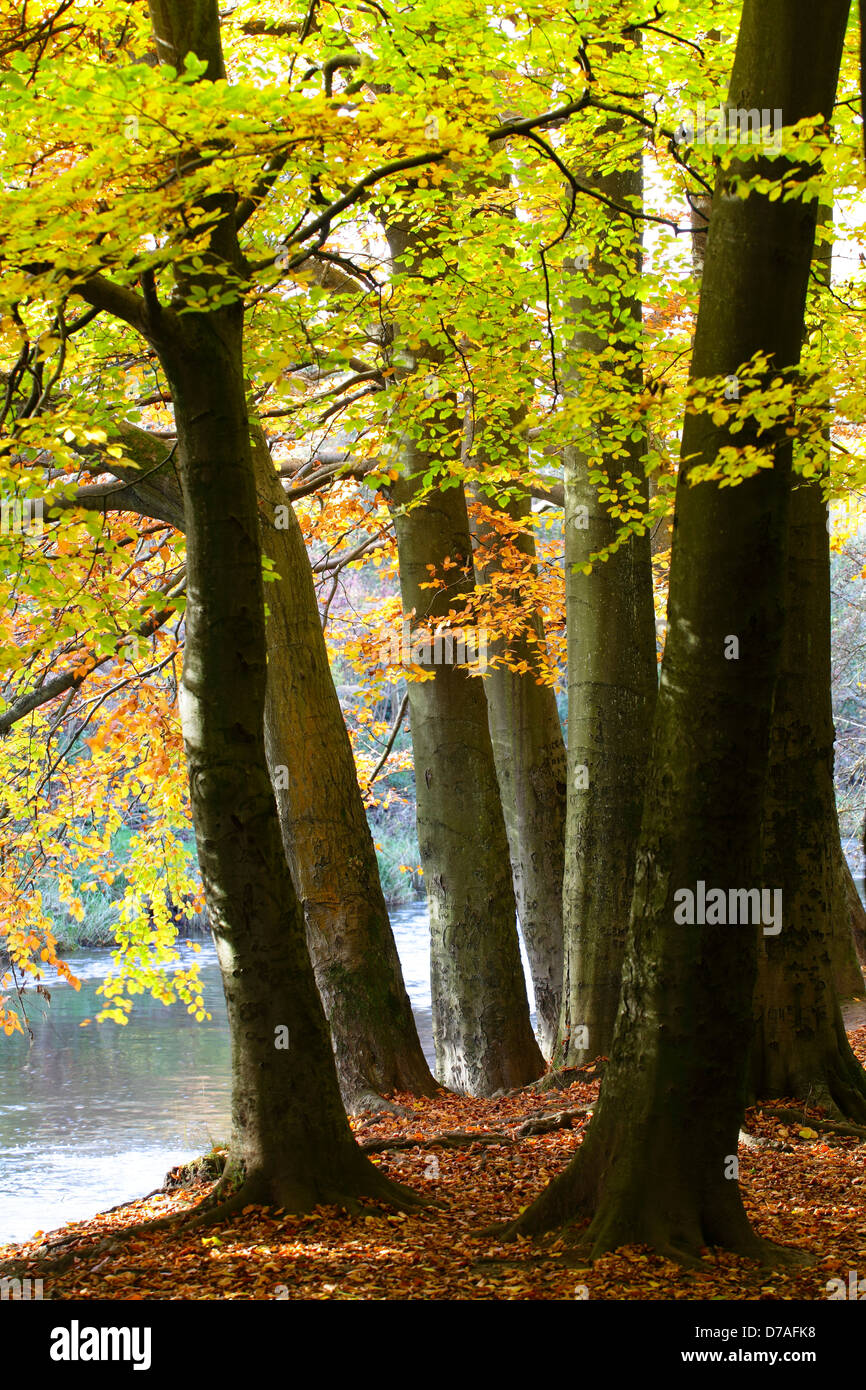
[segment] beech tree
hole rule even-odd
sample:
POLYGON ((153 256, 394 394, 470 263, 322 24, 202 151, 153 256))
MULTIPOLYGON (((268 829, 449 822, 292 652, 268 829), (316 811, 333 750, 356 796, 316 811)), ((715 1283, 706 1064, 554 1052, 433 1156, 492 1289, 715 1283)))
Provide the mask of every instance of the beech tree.
MULTIPOLYGON (((287 863, 265 752, 264 727, 267 662, 261 543, 243 350, 244 288, 249 272, 237 235, 269 180, 245 203, 231 186, 199 178, 214 157, 187 137, 163 186, 183 185, 177 203, 167 203, 155 258, 136 270, 141 292, 132 287, 122 249, 104 254, 84 244, 77 263, 70 247, 63 245, 57 262, 43 260, 51 241, 41 243, 42 260, 26 268, 42 277, 130 328, 155 350, 170 389, 177 437, 175 455, 183 498, 188 599, 180 706, 198 856, 224 987, 232 1045, 232 1133, 229 1163, 211 1203, 218 1214, 251 1200, 304 1210, 326 1200, 351 1204, 364 1194, 409 1204, 413 1194, 386 1180, 355 1144, 343 1107, 328 1029, 306 946, 303 913, 287 863)), ((184 5, 156 0, 149 8, 153 40, 169 81, 159 92, 172 101, 171 83, 179 73, 195 84, 203 105, 228 96, 217 6, 210 0, 184 5)), ((16 247, 19 258, 29 244, 23 236, 16 247)), ((35 219, 46 215, 43 203, 36 202, 35 219)), ((172 114, 182 127, 182 106, 172 114)))
POLYGON ((774 698, 771 753, 764 816, 764 877, 783 891, 784 925, 779 935, 763 937, 759 946, 755 1009, 755 1032, 751 1056, 751 1092, 758 1097, 801 1096, 857 1123, 866 1119, 866 1072, 854 1055, 847 1038, 835 986, 834 967, 839 941, 851 943, 850 920, 838 855, 839 836, 833 777, 833 724, 830 697, 830 575, 826 504, 820 482, 802 482, 793 492, 782 659, 774 698))
MULTIPOLYGON (((562 927, 562 889, 565 843, 566 753, 555 693, 544 672, 546 634, 541 611, 535 607, 525 629, 506 642, 508 653, 488 671, 484 683, 493 753, 509 844, 516 905, 532 976, 542 1053, 549 1058, 555 1046, 561 1003, 563 960, 562 927)), ((530 497, 515 499, 502 510, 484 505, 484 493, 476 488, 472 530, 476 542, 475 571, 479 583, 493 586, 501 604, 513 590, 506 611, 521 616, 527 600, 520 593, 522 575, 513 570, 513 549, 522 556, 531 576, 537 578, 530 497)))
MULTIPOLYGON (((573 320, 566 358, 567 390, 577 397, 588 381, 611 400, 602 419, 585 430, 585 439, 564 449, 565 481, 564 523, 568 649, 568 808, 563 910, 565 944, 563 998, 556 1058, 558 1066, 578 1066, 610 1050, 619 1002, 634 864, 657 679, 650 531, 645 524, 636 531, 627 522, 648 509, 647 434, 634 419, 634 402, 644 384, 640 352, 642 317, 640 293, 622 291, 622 278, 640 275, 642 254, 637 218, 643 203, 642 135, 639 131, 610 174, 582 179, 606 201, 578 223, 571 241, 578 243, 581 230, 595 249, 570 260, 567 314, 573 320), (621 497, 620 516, 612 514, 611 500, 621 497)), ((598 131, 602 143, 624 141, 622 124, 608 122, 598 131)))
MULTIPOLYGON (((535 1234, 590 1220, 584 1239, 593 1254, 636 1241, 681 1258, 696 1258, 705 1245, 721 1245, 744 1254, 766 1256, 767 1246, 750 1227, 732 1167, 744 1105, 757 941, 753 925, 678 924, 674 916, 677 894, 702 882, 730 891, 762 883, 760 838, 773 694, 780 656, 792 447, 790 435, 752 420, 743 431, 766 465, 732 489, 697 481, 699 464, 713 468, 723 448, 745 442, 702 406, 685 417, 678 482, 665 654, 650 753, 621 1007, 600 1100, 585 1141, 569 1166, 507 1230, 512 1234, 535 1234)), ((733 157, 719 175, 713 203, 691 373, 693 382, 726 380, 763 353, 775 374, 791 374, 799 359, 817 211, 804 162, 789 156, 752 162, 733 157), (756 167, 765 183, 746 188, 756 167)), ((728 106, 782 108, 787 128, 805 119, 820 127, 832 111, 849 8, 845 0, 827 5, 819 28, 804 0, 745 0, 728 106), (808 46, 811 63, 798 60, 808 46)))
MULTIPOLYGON (((343 1098, 349 1109, 362 1109, 390 1090, 430 1094, 435 1086, 421 1049, 389 921, 346 728, 331 675, 308 558, 300 529, 275 469, 261 427, 253 419, 251 433, 263 554, 273 562, 278 579, 269 589, 268 664, 265 740, 286 855, 304 907, 308 945, 332 1036, 343 1098)), ((113 437, 123 444, 123 461, 100 454, 93 467, 103 472, 108 462, 126 485, 87 485, 77 488, 68 505, 99 511, 128 511, 185 530, 183 498, 164 440, 121 420, 113 437)), ((37 705, 61 694, 56 681, 28 692, 0 717, 0 729, 8 729, 37 705)))
MULTIPOLYGON (((488 723, 486 698, 480 679, 453 660, 429 666, 430 679, 409 684, 410 719, 414 752, 418 833, 431 921, 431 989, 438 1078, 455 1091, 485 1094, 533 1081, 543 1071, 543 1059, 532 1032, 517 933, 516 912, 507 838, 488 723)), ((406 422, 400 442, 400 475, 390 489, 399 556, 403 610, 428 627, 447 619, 455 599, 470 593, 473 581, 472 545, 465 496, 461 487, 439 487, 423 494, 423 474, 447 461, 449 449, 459 454, 464 412, 454 396, 444 393, 444 404, 429 431, 436 443, 419 443, 406 422), (445 593, 428 592, 432 574, 446 566, 457 574, 445 593)), ((396 265, 403 268, 423 252, 423 240, 392 220, 386 231, 396 265)), ((425 344, 418 353, 436 365, 436 347, 425 344)))
MULTIPOLYGON (((236 198, 217 193, 204 202, 211 219, 207 248, 196 271, 176 267, 173 304, 161 303, 152 274, 144 276, 142 296, 95 275, 75 286, 87 303, 116 314, 155 346, 172 391, 186 526, 189 605, 180 703, 198 853, 223 980, 232 1042, 232 1133, 230 1162, 220 1188, 229 1191, 223 1211, 253 1200, 303 1210, 322 1201, 352 1201, 363 1193, 407 1200, 357 1149, 343 1110, 326 1022, 306 948, 302 911, 286 861, 264 747, 266 652, 260 542, 243 359, 243 304, 236 295, 225 306, 198 311, 195 301, 243 274, 236 198)), ((216 4, 203 0, 189 6, 153 0, 150 11, 160 61, 182 72, 189 54, 206 64, 203 79, 214 83, 225 79, 216 4)))
MULTIPOLYGON (((810 432, 805 422, 799 451, 807 456, 817 451, 818 477, 799 477, 792 496, 782 653, 774 699, 763 835, 765 879, 782 887, 785 929, 777 935, 764 937, 759 945, 754 1034, 750 1062, 750 1088, 756 1097, 803 1096, 856 1123, 866 1118, 866 1074, 849 1045, 837 994, 842 986, 858 995, 864 983, 855 956, 848 896, 850 874, 841 849, 833 770, 834 729, 831 698, 830 541, 825 487, 829 472, 829 428, 810 432)), ((831 286, 832 216, 824 207, 820 225, 825 238, 815 249, 820 285, 831 286)))

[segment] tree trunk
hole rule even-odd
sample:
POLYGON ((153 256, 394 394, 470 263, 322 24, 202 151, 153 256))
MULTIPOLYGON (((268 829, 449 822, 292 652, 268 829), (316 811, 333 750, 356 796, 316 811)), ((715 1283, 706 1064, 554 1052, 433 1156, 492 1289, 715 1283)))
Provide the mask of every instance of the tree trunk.
MULTIPOLYGON (((591 458, 574 446, 565 449, 565 566, 568 661, 568 803, 563 907, 564 927, 563 999, 555 1059, 557 1067, 575 1067, 610 1051, 619 1001, 651 726, 658 685, 650 532, 634 535, 586 574, 580 568, 613 543, 623 522, 613 517, 590 473, 601 469, 610 488, 616 490, 625 472, 639 479, 639 496, 646 507, 649 492, 642 460, 647 438, 619 437, 613 419, 599 425, 598 452, 591 458)), ((577 323, 589 315, 592 324, 574 333, 569 344, 568 391, 599 377, 608 391, 624 387, 636 395, 643 389, 640 358, 641 304, 637 297, 621 299, 618 289, 609 300, 570 300, 577 323), (597 363, 616 338, 616 372, 597 363)), ((590 181, 605 197, 620 205, 639 206, 644 195, 640 155, 623 170, 590 181)), ((622 255, 616 260, 607 248, 622 240, 622 223, 605 212, 611 243, 599 232, 600 248, 587 269, 573 271, 594 282, 623 273, 622 255)), ((640 270, 641 249, 639 237, 630 257, 629 274, 640 270)))
MULTIPOLYGON (((628 1243, 644 1243, 677 1257, 694 1260, 705 1245, 720 1245, 753 1257, 767 1251, 748 1223, 737 1181, 737 1140, 744 1105, 756 956, 756 927, 748 923, 702 923, 700 909, 688 923, 686 890, 699 902, 702 887, 729 892, 761 886, 760 840, 773 693, 780 656, 792 444, 781 429, 770 439, 751 421, 739 435, 707 413, 686 416, 681 446, 666 647, 650 757, 622 999, 610 1062, 595 1117, 576 1159, 509 1228, 511 1233, 535 1233, 590 1218, 586 1241, 594 1254, 628 1243), (721 447, 732 444, 773 448, 774 464, 731 488, 688 481, 695 465, 715 462, 721 447)), ((755 194, 734 197, 724 171, 715 194, 692 365, 692 378, 726 377, 760 349, 771 354, 775 372, 798 362, 816 218, 815 206, 755 194)), ((818 27, 808 0, 745 0, 731 87, 731 107, 782 107, 786 124, 832 110, 848 10, 847 0, 828 2, 818 27)), ((758 161, 757 169, 772 182, 792 173, 787 159, 758 161)))
MULTIPOLYGON (((484 1095, 526 1084, 540 1075, 545 1066, 531 1027, 519 945, 508 847, 481 678, 462 670, 444 643, 438 663, 433 651, 410 659, 432 674, 432 679, 407 682, 415 774, 418 839, 430 912, 432 1020, 438 1079, 456 1092, 484 1095)), ((454 449, 459 457, 464 415, 453 394, 441 394, 434 419, 425 422, 422 439, 414 421, 396 444, 400 473, 390 492, 397 541, 403 611, 421 625, 442 620, 474 591, 469 519, 462 487, 435 488, 419 503, 423 474, 454 449), (441 576, 446 562, 452 567, 447 591, 429 589, 432 576, 441 576)), ((395 222, 385 228, 398 274, 423 246, 423 236, 395 222)), ((426 343, 414 350, 413 362, 439 363, 438 350, 426 343)))
POLYGON ((782 889, 783 929, 777 936, 764 936, 759 948, 751 1070, 752 1093, 759 1097, 796 1096, 824 1106, 858 1123, 866 1119, 866 1073, 852 1052, 845 1031, 834 982, 834 968, 846 963, 851 946, 850 918, 836 809, 833 763, 834 734, 830 690, 830 571, 827 511, 819 482, 803 483, 793 493, 787 581, 785 635, 774 703, 771 751, 764 817, 765 880, 782 889))
MULTIPOLYGON (((521 637, 511 645, 514 658, 526 662, 527 671, 515 671, 506 666, 493 666, 484 681, 494 760, 510 850, 513 883, 518 914, 532 974, 541 1050, 549 1058, 554 1049, 561 1002, 563 961, 562 908, 566 790, 566 751, 553 687, 538 683, 538 661, 545 639, 542 615, 536 611, 531 618, 536 643, 521 637)), ((499 569, 496 556, 501 548, 501 533, 491 526, 473 521, 473 533, 487 552, 487 563, 475 567, 480 583, 489 582, 499 569)), ((501 509, 507 522, 525 523, 532 513, 528 497, 501 509)), ((525 532, 514 536, 514 543, 525 556, 535 560, 535 539, 525 532)), ((501 601, 508 602, 507 591, 500 589, 501 601)), ((477 502, 485 499, 476 492, 477 502)))
POLYGON ((305 912, 308 945, 320 994, 331 1029, 342 1093, 348 1109, 362 1109, 390 1090, 431 1096, 437 1090, 420 1044, 381 887, 377 861, 358 783, 353 754, 330 670, 310 566, 300 527, 280 483, 260 429, 253 436, 257 489, 261 504, 263 548, 281 576, 281 583, 269 586, 268 663, 265 740, 286 852, 305 912))
MULTIPOLYGON (((209 313, 178 314, 155 305, 152 294, 147 307, 148 334, 160 355, 174 403, 187 538, 186 638, 180 704, 198 854, 223 982, 232 1046, 232 1140, 223 1191, 239 1183, 227 1206, 259 1201, 302 1212, 324 1202, 352 1202, 362 1194, 402 1198, 356 1146, 342 1104, 328 1029, 307 952, 302 914, 285 857, 263 743, 267 658, 259 524, 243 370, 241 303, 209 313)), ((209 81, 224 76, 216 4, 206 0, 185 7, 174 0, 151 0, 151 14, 162 60, 181 69, 187 52, 207 59, 209 81)), ((220 217, 211 233, 200 284, 241 268, 231 200, 212 200, 220 217)), ((190 282, 178 276, 178 293, 182 299, 190 282)))
MULTIPOLYGON (((543 1072, 543 1059, 532 1032, 519 946, 508 848, 481 679, 451 664, 433 665, 417 663, 434 672, 432 680, 408 683, 416 789, 418 836, 431 919, 431 978, 433 1031, 439 1081, 458 1092, 484 1095, 529 1083, 543 1072)), ((419 587, 431 578, 427 566, 454 559, 466 578, 448 589, 457 601, 471 589, 471 543, 463 489, 437 489, 419 505, 406 508, 420 486, 411 476, 424 468, 424 461, 411 449, 393 493, 403 607, 421 622, 446 615, 451 601, 419 587)))
MULTIPOLYGON (((343 1100, 350 1111, 377 1104, 378 1097, 394 1090, 433 1095, 435 1086, 420 1045, 379 880, 378 869, 347 732, 330 671, 309 562, 297 520, 276 475, 261 428, 253 424, 252 442, 263 551, 273 562, 280 579, 268 587, 268 691, 265 716, 265 740, 285 851, 305 909, 308 946, 331 1030, 343 1100)), ((166 442, 121 421, 117 428, 126 453, 150 475, 139 482, 136 469, 117 467, 129 487, 110 496, 110 506, 161 519, 184 531, 183 502, 172 463, 158 469, 166 454, 166 442)))
MULTIPOLYGON (((770 759, 764 816, 764 875, 782 888, 784 931, 763 938, 759 948, 751 1068, 751 1088, 757 1097, 797 1096, 825 1106, 837 1114, 856 1121, 866 1118, 866 1075, 849 1046, 837 997, 837 980, 844 996, 861 992, 863 982, 854 953, 844 857, 837 815, 834 774, 834 737, 831 689, 831 585, 828 513, 821 482, 800 480, 792 496, 783 647, 774 700, 770 759)), ((815 261, 823 284, 831 284, 832 243, 824 240, 816 249, 815 261)), ((818 215, 823 225, 832 227, 832 210, 824 205, 818 215)), ((824 469, 828 466, 830 427, 827 418, 824 469)))
POLYGON ((840 968, 836 976, 836 987, 840 997, 845 998, 852 993, 859 993, 863 987, 859 984, 855 970, 859 970, 862 977, 866 977, 866 913, 841 844, 841 839, 836 856, 842 884, 842 896, 847 906, 848 928, 843 924, 841 931, 844 940, 853 942, 856 965, 853 969, 843 953, 840 968))

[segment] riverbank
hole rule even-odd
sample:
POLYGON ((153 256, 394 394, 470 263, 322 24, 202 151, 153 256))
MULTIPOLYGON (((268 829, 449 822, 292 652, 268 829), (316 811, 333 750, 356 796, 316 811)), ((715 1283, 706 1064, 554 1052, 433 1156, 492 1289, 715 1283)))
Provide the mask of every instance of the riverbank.
MULTIPOLYGON (((201 980, 206 1019, 196 1020, 181 999, 168 1006, 146 992, 135 996, 126 1024, 97 1020, 108 1002, 103 987, 116 970, 112 952, 102 949, 70 953, 66 958, 81 988, 72 988, 46 967, 38 993, 34 981, 16 1003, 26 1014, 25 1030, 4 1041, 0 1053, 0 1242, 26 1239, 38 1227, 51 1229, 71 1220, 87 1220, 96 1212, 156 1188, 170 1168, 203 1153, 230 1131, 230 1044, 221 974, 212 940, 206 939, 179 949, 179 960, 167 966, 168 978, 195 965, 201 980)), ((428 917, 424 903, 391 912, 391 925, 424 1054, 432 1061, 428 917)))
MULTIPOLYGON (((61 1301, 171 1299, 268 1300, 274 1299, 643 1300, 827 1300, 833 1279, 848 1280, 850 1270, 866 1271, 866 1136, 821 1129, 820 1112, 793 1101, 748 1110, 740 1143, 740 1182, 749 1214, 760 1235, 810 1255, 810 1264, 776 1271, 730 1254, 708 1254, 703 1268, 687 1270, 635 1246, 601 1258, 592 1266, 573 1266, 566 1247, 505 1246, 479 1232, 489 1223, 516 1215, 569 1161, 582 1138, 598 1093, 598 1081, 587 1076, 563 1092, 528 1092, 486 1101, 443 1094, 427 1102, 397 1096, 413 1116, 366 1115, 352 1122, 358 1138, 390 1175, 440 1203, 408 1216, 377 1208, 357 1217, 324 1207, 302 1218, 253 1206, 233 1221, 207 1230, 160 1229, 124 1242, 124 1232, 137 1223, 188 1209, 208 1191, 206 1182, 184 1191, 160 1192, 125 1207, 47 1235, 38 1233, 22 1247, 0 1247, 0 1273, 43 1279, 43 1297, 61 1301), (777 1112, 794 1103, 807 1111, 809 1126, 777 1112)), ((851 1033, 852 1046, 866 1065, 866 1026, 851 1033)))

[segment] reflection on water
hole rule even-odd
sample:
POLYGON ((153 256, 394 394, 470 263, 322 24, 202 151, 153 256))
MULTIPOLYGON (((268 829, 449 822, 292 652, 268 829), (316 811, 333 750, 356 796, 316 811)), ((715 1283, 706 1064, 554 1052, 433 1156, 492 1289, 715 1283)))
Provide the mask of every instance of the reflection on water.
POLYGON ((144 995, 137 999, 128 1025, 109 1023, 80 1028, 82 1020, 93 1017, 104 1002, 95 990, 113 966, 108 952, 83 952, 68 961, 81 983, 80 992, 46 979, 52 998, 49 1006, 30 989, 25 995, 35 1042, 17 1035, 0 1043, 0 1240, 21 1239, 39 1228, 48 1230, 155 1188, 171 1165, 205 1149, 227 1133, 229 1048, 224 1005, 214 948, 209 942, 202 950, 205 1004, 213 1019, 197 1024, 182 1004, 167 1006, 144 995))
MULTIPOLYGON (((128 1025, 109 1023, 80 1028, 82 1020, 93 1017, 104 1001, 94 992, 113 966, 109 952, 83 952, 68 960, 81 985, 80 992, 44 977, 52 996, 50 1005, 30 989, 25 996, 35 1038, 32 1045, 19 1035, 0 1041, 0 1241, 23 1240, 39 1228, 48 1231, 159 1187, 167 1170, 227 1137, 229 1126, 229 1043, 224 1004, 215 951, 209 942, 198 953, 210 1021, 197 1023, 181 1004, 166 1006, 148 996, 138 997, 128 1025)), ((392 923, 407 987, 426 1056, 433 1063, 430 1015, 429 944, 426 904, 393 911, 392 923)))

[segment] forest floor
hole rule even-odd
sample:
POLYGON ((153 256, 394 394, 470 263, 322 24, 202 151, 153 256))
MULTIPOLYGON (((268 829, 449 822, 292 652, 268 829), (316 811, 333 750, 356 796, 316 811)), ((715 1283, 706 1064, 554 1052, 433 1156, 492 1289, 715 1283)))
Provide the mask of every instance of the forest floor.
MULTIPOLYGON (((446 1095, 430 1100, 394 1097, 410 1114, 367 1114, 353 1122, 357 1135, 388 1174, 438 1202, 408 1217, 385 1209, 359 1217, 326 1207, 302 1218, 252 1206, 232 1221, 205 1230, 159 1229, 106 1249, 105 1242, 135 1224, 191 1206, 207 1191, 207 1183, 162 1193, 48 1234, 39 1232, 23 1246, 0 1246, 0 1274, 11 1259, 19 1276, 43 1277, 44 1298, 59 1300, 313 1299, 604 1300, 826 1300, 828 1281, 866 1268, 866 1138, 821 1130, 821 1113, 797 1099, 773 1102, 773 1111, 790 1105, 806 1111, 811 1124, 756 1107, 747 1112, 740 1147, 740 1181, 747 1209, 760 1235, 812 1254, 810 1265, 777 1271, 726 1253, 708 1253, 703 1269, 685 1269, 638 1247, 626 1248, 582 1268, 562 1243, 537 1247, 525 1241, 505 1245, 481 1233, 485 1225, 516 1215, 568 1162, 580 1142, 598 1092, 599 1080, 586 1073, 566 1090, 515 1094, 483 1101, 446 1095), (70 1260, 59 1272, 49 1263, 61 1255, 70 1260)), ((852 1046, 866 1065, 866 1028, 850 1032, 852 1046)))

